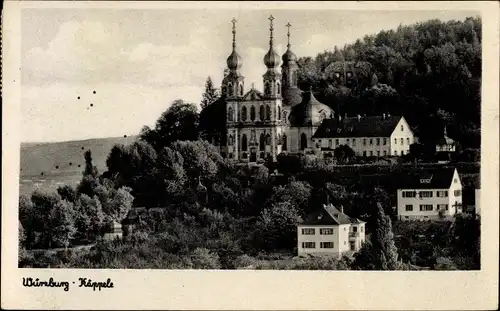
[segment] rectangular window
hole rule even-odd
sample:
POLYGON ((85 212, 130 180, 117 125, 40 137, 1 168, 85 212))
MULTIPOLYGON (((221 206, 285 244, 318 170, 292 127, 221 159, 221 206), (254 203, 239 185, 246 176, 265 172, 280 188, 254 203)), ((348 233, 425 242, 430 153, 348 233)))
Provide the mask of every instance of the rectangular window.
POLYGON ((405 207, 405 211, 413 211, 413 205, 406 205, 405 207))
POLYGON ((422 197, 425 198, 432 198, 433 196, 433 191, 420 191, 419 195, 422 199, 422 197))
POLYGON ((387 151, 384 150, 383 152, 384 156, 387 156, 387 151))
POLYGON ((373 156, 373 151, 370 151, 370 156, 373 156))
POLYGON ((363 156, 366 157, 366 151, 363 151, 363 156))
POLYGON ((366 145, 366 139, 363 139, 363 145, 366 145))
POLYGON ((410 145, 410 138, 407 138, 407 144, 410 145))
POLYGON ((357 227, 355 226, 353 226, 353 232, 357 232, 357 227))
POLYGON ((397 138, 394 138, 394 144, 397 144, 397 138))
POLYGON ((397 155, 397 151, 395 149, 394 153, 395 157, 397 155))
POLYGON ((420 205, 420 211, 432 211, 433 209, 433 205, 431 204, 423 204, 425 205, 420 205))
POLYGON ((436 196, 439 197, 448 197, 448 191, 436 191, 436 196))
POLYGON ((333 235, 333 228, 321 228, 320 231, 320 235, 333 235))
POLYGON ((448 204, 438 204, 437 207, 438 210, 446 210, 447 212, 448 208, 448 204))
POLYGON ((414 191, 403 191, 402 193, 402 197, 411 198, 416 196, 416 192, 414 191))
POLYGON ((380 157, 380 151, 377 151, 377 157, 380 157))
POLYGON ((346 144, 349 145, 350 141, 349 137, 348 139, 347 137, 346 144))
POLYGON ((371 145, 373 145, 373 139, 370 138, 369 143, 371 145))
POLYGON ((461 190, 454 190, 454 196, 461 196, 461 190))
POLYGON ((401 145, 404 145, 404 138, 401 138, 400 142, 401 140, 401 145))
POLYGON ((328 144, 329 148, 332 148, 333 143, 331 139, 329 141, 329 146, 328 144))
POLYGON ((363 228, 365 227, 361 226, 360 227, 360 231, 363 232, 363 228))
POLYGON ((355 146, 356 144, 356 139, 353 139, 352 141, 352 145, 355 146))
POLYGON ((336 146, 339 146, 339 139, 336 139, 335 142, 336 146))
POLYGON ((315 229, 313 228, 303 228, 302 231, 302 235, 315 235, 315 229))
POLYGON ((387 138, 383 138, 383 145, 386 145, 387 143, 387 138))
POLYGON ((380 145, 380 138, 376 138, 376 145, 380 145))
POLYGON ((334 248, 334 243, 332 242, 320 242, 320 248, 334 248))
POLYGON ((312 248, 316 248, 315 243, 316 242, 302 242, 302 248, 306 249, 310 248, 308 249, 312 248))

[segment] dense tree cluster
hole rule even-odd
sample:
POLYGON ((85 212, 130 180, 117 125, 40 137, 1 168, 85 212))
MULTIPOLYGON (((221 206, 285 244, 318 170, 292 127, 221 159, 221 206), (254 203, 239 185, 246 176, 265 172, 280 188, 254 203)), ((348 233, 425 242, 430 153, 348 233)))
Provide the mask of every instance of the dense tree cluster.
MULTIPOLYGON (((396 115, 403 114, 416 129, 423 142, 433 142, 438 134, 442 134, 444 125, 448 126, 449 136, 459 142, 465 148, 478 148, 480 144, 481 33, 481 19, 469 17, 463 21, 442 22, 436 19, 408 26, 400 26, 395 30, 382 31, 375 35, 366 36, 352 44, 321 53, 314 58, 308 57, 299 59, 299 81, 302 87, 310 85, 319 93, 318 98, 342 114, 380 115, 387 112, 396 115), (331 80, 328 70, 330 63, 345 61, 357 63, 369 62, 365 75, 360 74, 361 78, 373 78, 374 73, 378 83, 364 84, 364 88, 348 87, 337 84, 331 80)), ((363 83, 356 81, 356 85, 363 83)))

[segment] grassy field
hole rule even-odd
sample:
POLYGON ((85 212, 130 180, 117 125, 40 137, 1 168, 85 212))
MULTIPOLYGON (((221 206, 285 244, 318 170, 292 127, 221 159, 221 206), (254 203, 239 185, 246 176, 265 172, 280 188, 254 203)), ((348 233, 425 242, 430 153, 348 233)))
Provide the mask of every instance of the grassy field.
POLYGON ((50 143, 21 143, 20 166, 20 194, 29 194, 36 189, 40 189, 50 191, 57 189, 58 186, 64 184, 74 185, 80 181, 84 167, 84 151, 91 150, 94 164, 98 169, 100 173, 106 170, 106 159, 112 147, 116 144, 130 144, 136 140, 137 136, 130 136, 126 137, 93 139, 78 141, 74 141, 50 143))

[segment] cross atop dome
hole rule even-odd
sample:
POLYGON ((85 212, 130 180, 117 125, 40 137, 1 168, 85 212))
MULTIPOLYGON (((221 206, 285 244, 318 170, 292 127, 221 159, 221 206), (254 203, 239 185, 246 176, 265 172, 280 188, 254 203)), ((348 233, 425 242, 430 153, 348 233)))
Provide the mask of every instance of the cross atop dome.
POLYGON ((289 22, 285 25, 288 29, 287 33, 288 41, 287 47, 290 48, 290 27, 292 26, 289 22))
POLYGON ((273 42, 273 31, 274 29, 273 24, 273 20, 275 19, 272 15, 272 13, 268 19, 270 20, 270 45, 272 48, 273 42))

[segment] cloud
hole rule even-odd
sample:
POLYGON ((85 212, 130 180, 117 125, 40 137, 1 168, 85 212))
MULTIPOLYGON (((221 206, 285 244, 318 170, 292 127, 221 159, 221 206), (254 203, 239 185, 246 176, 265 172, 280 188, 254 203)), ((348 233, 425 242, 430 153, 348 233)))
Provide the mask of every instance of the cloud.
POLYGON ((223 63, 219 65, 222 56, 215 51, 204 48, 210 37, 205 29, 196 28, 187 35, 190 43, 182 45, 175 45, 167 44, 157 45, 145 42, 131 46, 127 41, 127 37, 118 27, 100 22, 83 22, 68 22, 61 24, 58 32, 46 48, 36 47, 28 51, 24 57, 22 64, 23 73, 22 82, 29 85, 46 85, 52 83, 62 83, 66 82, 87 84, 104 83, 126 83, 141 84, 160 87, 195 85, 203 85, 207 76, 216 71, 222 71, 223 63))

